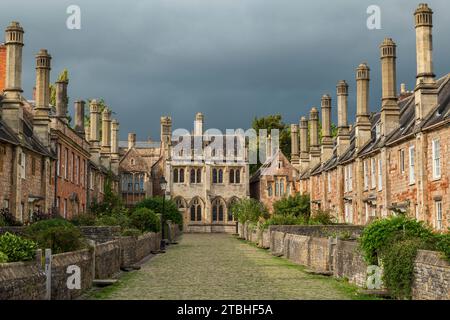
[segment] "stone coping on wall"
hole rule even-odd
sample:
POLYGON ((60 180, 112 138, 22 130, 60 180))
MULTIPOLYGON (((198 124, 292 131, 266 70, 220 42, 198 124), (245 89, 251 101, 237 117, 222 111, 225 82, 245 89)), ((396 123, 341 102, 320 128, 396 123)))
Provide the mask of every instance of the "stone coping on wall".
POLYGON ((276 231, 294 234, 311 236, 318 237, 334 237, 347 234, 352 237, 355 238, 359 237, 362 232, 364 228, 363 226, 341 225, 315 225, 311 226, 295 225, 285 226, 277 225, 269 226, 269 231, 272 232, 276 231))

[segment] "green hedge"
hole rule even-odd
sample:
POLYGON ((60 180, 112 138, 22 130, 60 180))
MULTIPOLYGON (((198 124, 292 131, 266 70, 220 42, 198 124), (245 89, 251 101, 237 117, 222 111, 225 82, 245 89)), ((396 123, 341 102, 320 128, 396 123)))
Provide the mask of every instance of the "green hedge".
MULTIPOLYGON (((176 204, 173 200, 169 199, 165 199, 164 204, 164 215, 163 217, 165 221, 170 220, 174 223, 179 225, 181 228, 183 225, 183 217, 176 204)), ((147 198, 142 201, 136 205, 136 209, 145 208, 149 209, 158 214, 163 214, 163 197, 154 197, 152 198, 147 198)))
POLYGON ((33 241, 12 234, 7 232, 0 237, 0 250, 3 254, 3 258, 4 260, 6 255, 7 262, 29 261, 34 259, 37 247, 37 244, 33 241))

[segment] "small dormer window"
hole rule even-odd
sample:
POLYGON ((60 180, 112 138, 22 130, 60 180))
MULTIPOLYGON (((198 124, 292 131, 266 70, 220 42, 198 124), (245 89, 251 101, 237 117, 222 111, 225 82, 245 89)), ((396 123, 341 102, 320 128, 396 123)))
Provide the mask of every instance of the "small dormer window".
POLYGON ((133 157, 131 160, 131 165, 135 165, 135 160, 133 157))

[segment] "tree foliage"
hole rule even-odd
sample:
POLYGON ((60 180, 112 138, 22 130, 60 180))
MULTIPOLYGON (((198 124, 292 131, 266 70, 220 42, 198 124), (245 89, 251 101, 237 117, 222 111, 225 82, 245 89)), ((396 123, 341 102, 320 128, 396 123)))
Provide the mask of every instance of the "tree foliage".
POLYGON ((266 207, 260 202, 254 199, 241 199, 232 206, 232 211, 236 220, 243 224, 248 221, 253 222, 258 222, 261 218, 266 220, 270 216, 268 211, 266 207))
POLYGON ((136 208, 146 208, 151 210, 158 214, 163 214, 163 218, 165 221, 170 220, 174 223, 182 227, 183 223, 183 219, 182 215, 174 201, 170 199, 165 199, 164 204, 164 215, 163 212, 163 197, 153 197, 151 198, 147 198, 142 201, 136 205, 136 208))
POLYGON ((311 214, 310 203, 310 199, 309 195, 304 195, 296 194, 295 196, 291 196, 282 199, 274 203, 273 208, 274 206, 274 214, 277 215, 286 216, 303 217, 307 221, 311 214))

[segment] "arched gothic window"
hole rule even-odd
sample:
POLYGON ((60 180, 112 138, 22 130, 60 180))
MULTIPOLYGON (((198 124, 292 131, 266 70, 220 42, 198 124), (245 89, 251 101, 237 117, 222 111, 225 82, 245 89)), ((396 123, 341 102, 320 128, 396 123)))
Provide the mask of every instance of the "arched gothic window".
POLYGON ((212 218, 213 222, 223 222, 224 220, 224 206, 223 202, 219 199, 217 199, 213 201, 212 206, 212 218))
POLYGON ((191 220, 193 222, 198 222, 202 221, 202 208, 199 199, 195 199, 192 203, 190 208, 191 220))
POLYGON ((173 181, 174 183, 178 183, 179 179, 178 173, 178 169, 174 169, 173 172, 173 181))
POLYGON ((201 169, 197 169, 197 174, 196 181, 197 183, 201 183, 202 177, 202 171, 201 169))
POLYGON ((218 171, 218 183, 222 184, 223 182, 223 171, 224 170, 220 169, 218 171))
POLYGON ((238 169, 237 168, 235 172, 236 176, 235 181, 236 184, 240 184, 240 170, 238 169))
POLYGON ((196 171, 195 169, 191 169, 190 172, 190 183, 194 184, 195 182, 196 184, 196 179, 195 174, 196 176, 196 171))
POLYGON ((180 169, 179 174, 179 181, 180 183, 184 183, 184 179, 185 173, 184 169, 180 169))
POLYGON ((235 173, 234 169, 231 169, 229 173, 229 182, 230 184, 234 184, 235 182, 235 173))
POLYGON ((213 184, 219 183, 218 182, 217 169, 213 169, 212 172, 212 176, 213 184))

